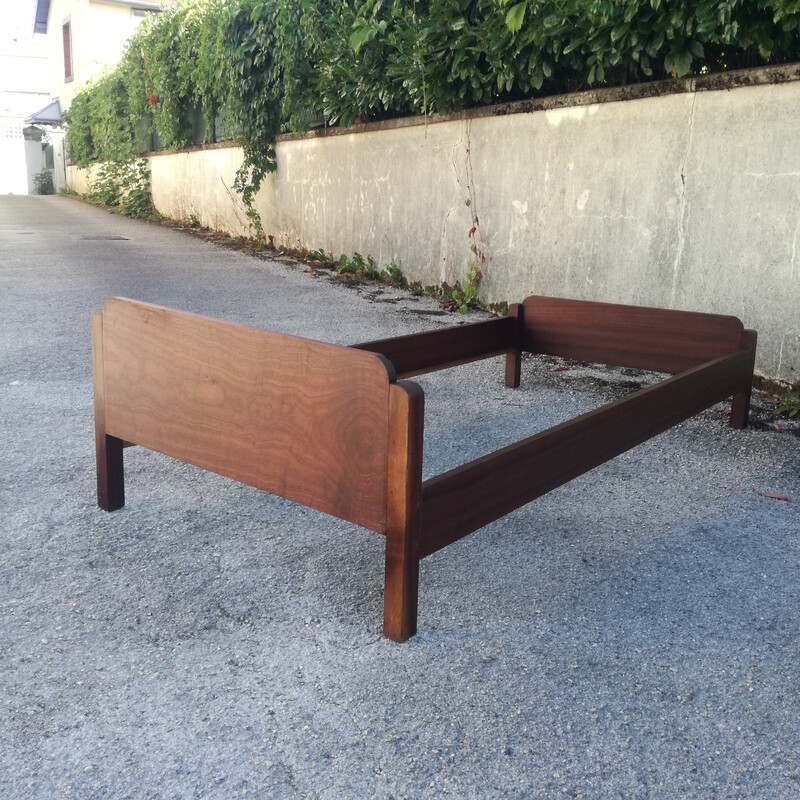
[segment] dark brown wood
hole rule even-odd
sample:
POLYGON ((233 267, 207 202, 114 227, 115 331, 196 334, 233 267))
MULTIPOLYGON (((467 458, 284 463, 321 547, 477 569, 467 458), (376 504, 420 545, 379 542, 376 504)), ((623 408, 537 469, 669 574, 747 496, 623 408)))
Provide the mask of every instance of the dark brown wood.
POLYGON ((114 297, 92 319, 98 490, 98 505, 111 511, 125 504, 122 447, 138 444, 386 534, 384 633, 399 642, 416 633, 419 560, 724 398, 732 396, 731 426, 746 425, 757 335, 732 317, 532 297, 511 308, 507 318, 344 348, 222 322, 114 297), (408 380, 395 383, 395 372, 409 376, 506 352, 506 384, 519 385, 522 350, 681 374, 422 483, 424 393, 408 380))
POLYGON ((505 353, 513 346, 515 329, 513 319, 499 318, 491 320, 416 334, 374 341, 353 345, 355 349, 381 353, 392 363, 398 377, 408 377, 446 368, 505 353))
POLYGON ((91 316, 95 431, 97 487, 97 499, 99 507, 107 511, 114 511, 125 505, 123 455, 123 441, 113 436, 109 436, 106 431, 105 414, 103 347, 103 323, 101 313, 95 312, 91 316))
POLYGON ((685 372, 543 432, 426 481, 422 489, 422 529, 421 556, 425 557, 587 471, 729 396, 740 387, 751 363, 749 351, 741 351, 685 372))
POLYGON ((523 306, 519 304, 513 304, 508 307, 507 318, 513 321, 514 328, 511 347, 506 355, 505 374, 505 385, 510 388, 516 388, 520 385, 521 373, 521 362, 524 331, 523 326, 523 306))
POLYGON ((676 374, 717 357, 740 349, 743 329, 741 322, 735 317, 709 314, 531 296, 524 300, 525 350, 610 365, 645 369, 676 374))
POLYGON ((419 542, 423 440, 424 394, 420 386, 408 381, 401 381, 390 387, 389 444, 387 475, 387 515, 384 612, 384 635, 399 642, 407 640, 416 633, 419 571, 419 542))
POLYGON ((757 340, 757 332, 752 330, 744 330, 742 338, 742 345, 750 354, 748 373, 744 376, 741 389, 733 395, 729 420, 729 425, 734 428, 742 429, 747 425, 749 414, 757 340))
POLYGON ((385 473, 388 448, 388 414, 391 367, 379 355, 235 325, 114 297, 105 303, 102 322, 105 384, 105 432, 377 531, 386 532, 386 481, 375 478, 385 473))

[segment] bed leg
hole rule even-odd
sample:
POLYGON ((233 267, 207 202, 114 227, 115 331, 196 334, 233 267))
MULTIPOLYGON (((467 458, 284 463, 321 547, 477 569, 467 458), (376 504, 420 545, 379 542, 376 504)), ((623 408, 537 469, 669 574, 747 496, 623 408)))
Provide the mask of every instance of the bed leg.
POLYGON ((96 445, 97 477, 97 486, 98 506, 105 511, 114 511, 124 506, 125 502, 124 490, 123 441, 117 438, 98 431, 96 445))
POLYGON ((741 429, 747 426, 749 415, 749 410, 751 395, 751 389, 749 389, 733 394, 729 419, 729 427, 741 429))
POLYGON ((387 483, 387 507, 384 608, 384 635, 398 642, 403 642, 415 634, 417 626, 421 489, 422 469, 422 443, 424 408, 424 397, 421 387, 409 381, 401 381, 390 386, 390 429, 387 483))
POLYGON ((106 434, 104 397, 103 344, 103 327, 102 314, 96 311, 91 317, 95 428, 98 507, 108 511, 114 511, 124 506, 123 440, 106 434))
POLYGON ((383 632, 385 636, 398 642, 403 642, 415 635, 417 628, 419 558, 414 554, 411 541, 414 537, 402 531, 394 532, 387 532, 386 547, 384 616, 383 632))
POLYGON ((757 336, 756 331, 744 330, 744 342, 749 345, 752 353, 752 360, 749 366, 746 388, 734 394, 732 398, 731 410, 729 418, 729 423, 730 427, 742 429, 746 427, 748 421, 752 387, 754 365, 757 336))
POLYGON ((520 383, 521 371, 523 311, 523 306, 520 304, 511 304, 508 309, 508 316, 514 319, 516 327, 514 335, 514 344, 511 350, 506 354, 505 375, 505 383, 507 387, 513 388, 517 388, 520 383))

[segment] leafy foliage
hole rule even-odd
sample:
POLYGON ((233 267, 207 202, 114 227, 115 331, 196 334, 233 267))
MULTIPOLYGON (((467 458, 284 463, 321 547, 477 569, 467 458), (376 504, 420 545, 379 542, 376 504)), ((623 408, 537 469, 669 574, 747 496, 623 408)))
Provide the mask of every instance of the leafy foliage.
POLYGON ((96 204, 112 207, 121 207, 124 213, 134 218, 153 218, 157 216, 150 193, 150 179, 148 162, 144 159, 121 162, 110 161, 101 164, 92 180, 87 199, 96 204))
POLYGON ((149 165, 146 159, 140 159, 129 166, 124 178, 125 191, 122 198, 121 204, 124 211, 128 216, 135 218, 146 218, 151 219, 158 216, 152 201, 150 190, 150 182, 149 165))
POLYGON ((482 276, 481 271, 476 262, 472 261, 469 265, 466 280, 462 283, 458 283, 443 303, 446 307, 452 308, 462 314, 466 314, 469 308, 477 303, 477 285, 482 276))
POLYGON ((800 411, 800 390, 796 391, 785 391, 779 398, 779 406, 776 410, 776 414, 786 413, 790 417, 795 417, 800 411))
POLYGON ((35 192, 38 195, 51 195, 55 193, 55 190, 52 170, 44 170, 33 176, 35 192))
POLYGON ((124 190, 123 183, 123 166, 113 162, 108 162, 101 165, 93 177, 87 199, 96 204, 112 207, 120 206, 124 190))
MULTIPOLYGON (((309 253, 305 257, 306 262, 314 268, 320 268, 332 270, 342 278, 356 281, 365 280, 378 280, 381 276, 373 257, 368 255, 366 259, 359 253, 354 253, 352 259, 343 254, 337 259, 320 249, 309 253)), ((388 266, 397 270, 396 264, 388 266)))
POLYGON ((195 141, 240 138, 245 156, 235 184, 259 229, 252 202, 266 174, 275 169, 274 139, 281 130, 300 130, 319 114, 331 125, 416 113, 449 112, 472 106, 586 88, 800 59, 800 0, 415 0, 186 0, 144 21, 131 38, 118 66, 77 93, 67 114, 69 150, 75 163, 83 167, 94 161, 124 162, 147 149, 154 134, 163 148, 178 148, 195 141), (202 113, 202 132, 196 120, 202 113))

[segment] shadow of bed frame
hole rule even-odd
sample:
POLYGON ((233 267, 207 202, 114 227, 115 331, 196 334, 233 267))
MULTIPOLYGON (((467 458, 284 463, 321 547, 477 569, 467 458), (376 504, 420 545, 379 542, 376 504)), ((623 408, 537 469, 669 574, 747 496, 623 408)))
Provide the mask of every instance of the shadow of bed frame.
POLYGON ((98 505, 109 512, 124 506, 123 447, 137 444, 385 534, 384 635, 400 642, 416 633, 419 561, 549 491, 722 400, 732 397, 730 426, 742 428, 747 422, 757 337, 735 317, 531 296, 510 308, 507 317, 457 327, 343 347, 214 320, 120 298, 112 298, 92 318, 98 505), (505 381, 508 387, 518 387, 523 351, 667 373, 673 377, 425 481, 422 477, 424 397, 421 387, 404 378, 506 353, 505 381))

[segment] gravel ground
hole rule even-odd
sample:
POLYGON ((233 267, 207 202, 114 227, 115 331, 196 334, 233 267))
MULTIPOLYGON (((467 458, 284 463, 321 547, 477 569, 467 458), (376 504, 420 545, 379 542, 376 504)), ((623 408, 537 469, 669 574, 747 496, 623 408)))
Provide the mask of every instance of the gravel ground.
MULTIPOLYGON (((401 646, 381 637, 383 540, 373 533, 136 447, 126 451, 127 506, 110 515, 95 504, 89 316, 110 295, 120 295, 327 341, 349 343, 464 322, 458 315, 442 314, 433 300, 383 286, 344 287, 288 258, 246 255, 175 230, 131 220, 61 197, 0 197, 0 545, 0 797, 7 800, 43 798, 459 798, 800 798, 800 429, 786 420, 779 431, 759 396, 752 428, 729 430, 722 406, 715 407, 426 559, 421 568, 419 634, 401 646)), ((576 415, 656 378, 650 374, 527 357, 519 390, 505 389, 500 358, 417 378, 426 391, 426 477, 576 415)))

